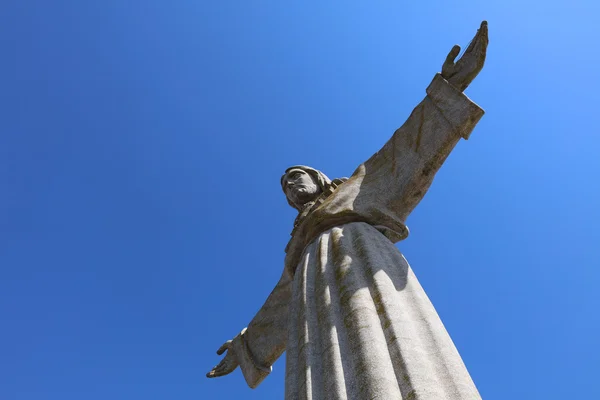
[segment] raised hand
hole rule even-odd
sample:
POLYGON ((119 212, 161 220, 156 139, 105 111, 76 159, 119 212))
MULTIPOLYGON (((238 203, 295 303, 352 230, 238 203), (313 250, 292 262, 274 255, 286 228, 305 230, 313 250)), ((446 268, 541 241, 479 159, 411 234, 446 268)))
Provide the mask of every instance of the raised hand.
POLYGON ((209 378, 213 378, 223 376, 228 374, 234 371, 238 367, 239 363, 232 349, 232 340, 229 340, 222 345, 217 352, 218 355, 222 355, 226 351, 228 352, 225 356, 217 366, 213 367, 211 371, 205 375, 209 378))
POLYGON ((483 67, 485 61, 488 42, 488 32, 487 21, 483 21, 479 29, 463 55, 456 63, 455 60, 461 50, 460 46, 456 45, 450 51, 442 67, 442 76, 450 83, 459 90, 464 91, 475 78, 483 67))

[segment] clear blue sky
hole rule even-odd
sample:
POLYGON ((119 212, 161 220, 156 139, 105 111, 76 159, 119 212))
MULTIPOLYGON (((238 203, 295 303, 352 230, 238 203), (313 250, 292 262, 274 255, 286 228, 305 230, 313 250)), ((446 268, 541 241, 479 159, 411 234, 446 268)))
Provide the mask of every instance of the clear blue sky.
POLYGON ((294 216, 279 187, 279 177, 287 166, 302 163, 321 169, 331 177, 349 176, 356 166, 379 149, 423 97, 425 89, 454 43, 466 46, 483 18, 489 20, 490 42, 486 67, 466 93, 487 111, 469 140, 460 143, 441 170, 427 196, 407 221, 412 235, 399 245, 442 317, 484 399, 600 399, 599 372, 600 194, 599 30, 597 1, 447 1, 90 1, 4 0, 0 13, 0 361, 0 398, 4 400, 185 399, 282 399, 285 360, 276 363, 272 375, 255 391, 247 388, 239 371, 214 381, 203 376, 219 360, 214 351, 247 324, 278 280, 294 216))

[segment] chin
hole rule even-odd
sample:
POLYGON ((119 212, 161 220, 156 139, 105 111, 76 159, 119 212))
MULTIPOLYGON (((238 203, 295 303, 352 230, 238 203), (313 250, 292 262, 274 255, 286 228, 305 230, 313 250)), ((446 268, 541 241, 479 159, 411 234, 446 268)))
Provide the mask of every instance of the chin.
POLYGON ((315 194, 306 193, 302 196, 298 196, 300 197, 298 198, 302 204, 305 204, 314 200, 315 200, 317 196, 313 195, 315 194))

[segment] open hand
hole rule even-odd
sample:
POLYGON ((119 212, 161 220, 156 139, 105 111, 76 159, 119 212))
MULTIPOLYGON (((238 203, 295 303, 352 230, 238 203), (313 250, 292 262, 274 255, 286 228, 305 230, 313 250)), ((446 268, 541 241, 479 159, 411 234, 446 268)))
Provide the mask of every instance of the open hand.
POLYGON ((213 378, 223 376, 228 374, 234 371, 238 367, 239 363, 232 349, 232 340, 229 340, 222 345, 217 352, 218 355, 222 355, 226 350, 227 353, 220 363, 216 366, 209 372, 205 375, 209 378, 213 378))
POLYGON ((442 76, 450 83, 459 90, 464 91, 479 73, 483 67, 485 61, 488 42, 488 34, 487 21, 483 21, 478 31, 465 52, 459 60, 455 63, 455 59, 461 51, 460 46, 456 45, 450 51, 442 67, 442 76))

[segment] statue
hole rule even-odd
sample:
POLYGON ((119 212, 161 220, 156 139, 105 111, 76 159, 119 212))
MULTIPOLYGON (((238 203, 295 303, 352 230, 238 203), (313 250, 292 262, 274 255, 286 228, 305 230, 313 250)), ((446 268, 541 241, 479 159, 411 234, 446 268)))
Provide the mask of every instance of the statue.
POLYGON ((254 388, 270 373, 272 364, 286 351, 285 399, 340 400, 402 399, 406 400, 481 399, 479 394, 462 360, 434 308, 405 259, 394 244, 408 236, 405 219, 425 195, 436 173, 460 138, 467 139, 484 112, 463 93, 483 67, 488 43, 487 24, 485 20, 462 57, 455 62, 461 47, 454 46, 426 91, 427 95, 381 150, 357 168, 351 177, 331 180, 320 171, 303 165, 287 169, 280 182, 290 205, 299 211, 286 252, 285 267, 279 282, 248 326, 218 350, 219 355, 227 352, 222 361, 206 375, 211 378, 229 374, 239 366, 249 387, 254 388))

